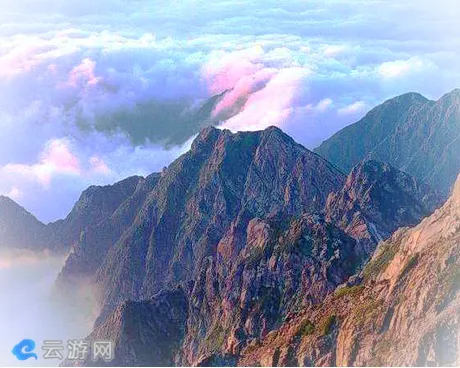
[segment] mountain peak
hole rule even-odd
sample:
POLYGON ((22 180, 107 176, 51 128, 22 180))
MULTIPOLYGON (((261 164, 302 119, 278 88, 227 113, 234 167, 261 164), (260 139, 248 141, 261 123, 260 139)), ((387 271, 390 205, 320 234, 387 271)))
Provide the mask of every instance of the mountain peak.
POLYGON ((287 135, 278 127, 273 125, 268 127, 264 130, 264 131, 268 133, 274 133, 278 134, 287 135))
POLYGON ((460 89, 455 89, 437 101, 428 100, 418 93, 408 93, 387 101, 371 110, 365 117, 356 123, 346 127, 324 142, 315 151, 343 170, 349 172, 351 168, 366 158, 372 158, 382 162, 386 162, 396 168, 400 169, 430 185, 446 198, 455 180, 460 169, 460 142, 457 138, 460 132, 459 116, 460 112, 460 89))
POLYGON ((208 136, 214 132, 219 131, 219 129, 212 125, 208 126, 207 126, 202 129, 199 134, 198 137, 200 137, 204 138, 208 136))
POLYGON ((445 103, 451 104, 456 102, 460 102, 460 88, 457 88, 444 95, 440 98, 438 102, 442 103, 446 102, 445 103))
POLYGON ((429 101, 426 97, 419 93, 415 92, 409 92, 389 99, 384 102, 384 104, 403 103, 411 104, 416 103, 424 103, 429 101))
POLYGON ((44 248, 46 245, 43 240, 43 235, 44 225, 25 209, 10 198, 6 196, 0 196, 0 248, 4 246, 12 248, 44 248))
POLYGON ((214 144, 222 131, 219 129, 211 125, 204 128, 203 128, 194 140, 192 144, 192 150, 197 150, 199 147, 204 146, 210 144, 214 144))
POLYGON ((287 134, 280 128, 276 126, 269 126, 264 130, 260 131, 261 135, 265 137, 276 137, 281 140, 287 143, 297 145, 299 144, 294 141, 294 139, 287 134))
POLYGON ((266 141, 274 138, 280 142, 290 145, 297 146, 301 146, 294 141, 294 139, 284 132, 277 126, 270 126, 263 130, 246 132, 248 131, 233 133, 226 129, 220 129, 213 126, 209 126, 202 129, 201 131, 195 139, 192 144, 192 150, 196 150, 201 147, 204 147, 210 145, 214 145, 222 134, 235 137, 242 136, 247 136, 251 135, 256 136, 266 141))

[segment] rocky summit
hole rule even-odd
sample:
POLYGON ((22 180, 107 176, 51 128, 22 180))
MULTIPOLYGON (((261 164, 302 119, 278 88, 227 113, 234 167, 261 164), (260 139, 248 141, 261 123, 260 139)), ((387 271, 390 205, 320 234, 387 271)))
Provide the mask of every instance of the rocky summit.
MULTIPOLYGON (((415 225, 442 205, 440 196, 427 185, 387 164, 366 160, 352 169, 348 177, 323 158, 301 146, 279 129, 272 127, 263 131, 235 133, 210 127, 203 130, 195 140, 190 150, 161 173, 138 179, 107 211, 103 211, 98 222, 85 229, 74 243, 58 282, 60 288, 84 279, 93 282, 101 293, 100 304, 102 311, 89 340, 110 339, 116 343, 115 365, 162 365, 313 364, 317 365, 340 362, 327 357, 335 348, 335 342, 310 349, 326 353, 301 358, 299 341, 318 332, 318 321, 307 313, 322 313, 329 303, 337 307, 348 301, 352 305, 356 296, 376 283, 365 278, 377 256, 372 255, 380 241, 393 242, 392 233, 400 227, 415 225), (283 345, 275 346, 274 341, 285 343, 290 353, 283 352, 283 345), (298 328, 292 337, 282 331, 298 328)), ((330 329, 338 328, 342 315, 330 319, 330 329)), ((379 245, 377 251, 387 256, 388 245, 379 245)))

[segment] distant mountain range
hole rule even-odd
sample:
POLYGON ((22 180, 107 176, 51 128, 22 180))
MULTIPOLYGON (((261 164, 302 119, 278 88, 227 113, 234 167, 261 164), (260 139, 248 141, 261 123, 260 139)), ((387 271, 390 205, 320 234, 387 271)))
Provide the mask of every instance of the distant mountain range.
MULTIPOLYGON (((319 148, 337 156, 339 168, 322 157, 298 144, 278 128, 271 127, 263 131, 235 133, 210 127, 201 131, 189 151, 163 171, 146 177, 132 177, 111 186, 91 187, 84 192, 66 219, 44 226, 9 199, 0 200, 0 242, 8 238, 10 246, 48 247, 62 252, 70 250, 56 285, 61 290, 72 290, 72 285, 89 281, 99 288, 101 313, 88 340, 112 339, 116 346, 114 366, 225 365, 331 365, 455 364, 460 354, 439 346, 445 339, 458 338, 458 291, 456 287, 460 248, 456 246, 460 183, 451 199, 440 209, 451 184, 442 187, 431 181, 443 193, 439 194, 423 180, 365 153, 395 132, 399 121, 408 121, 427 106, 444 106, 450 124, 457 111, 454 93, 446 98, 454 107, 428 101, 419 95, 409 94, 387 102, 366 116, 369 126, 347 135, 349 142, 338 134, 319 148), (341 140, 345 140, 343 158, 339 153, 341 140)), ((392 147, 394 157, 399 145, 392 147)))
POLYGON ((360 121, 343 129, 319 146, 315 151, 345 172, 349 172, 353 166, 365 159, 373 159, 387 163, 425 182, 447 197, 460 169, 460 89, 456 89, 437 101, 428 100, 420 94, 412 93, 406 94, 387 101, 373 109, 360 121))
POLYGON ((46 225, 37 220, 34 216, 9 198, 0 196, 0 247, 15 249, 27 248, 37 250, 48 249, 57 253, 67 253, 71 247, 79 241, 85 232, 95 225, 110 218, 122 204, 124 200, 132 196, 137 188, 145 179, 140 177, 132 177, 111 185, 102 187, 93 185, 83 192, 71 211, 65 219, 46 225))
POLYGON ((4 247, 8 246, 10 248, 46 248, 45 238, 44 240, 45 225, 40 222, 31 214, 8 197, 0 196, 0 244, 4 247))

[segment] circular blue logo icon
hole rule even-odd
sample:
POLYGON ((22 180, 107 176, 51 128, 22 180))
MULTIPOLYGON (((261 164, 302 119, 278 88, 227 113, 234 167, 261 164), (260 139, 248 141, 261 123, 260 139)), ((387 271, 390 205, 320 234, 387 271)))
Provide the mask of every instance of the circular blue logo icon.
POLYGON ((12 349, 12 353, 15 355, 18 360, 23 361, 33 358, 38 359, 37 354, 34 353, 35 347, 36 345, 34 341, 30 339, 24 339, 19 343, 12 349))

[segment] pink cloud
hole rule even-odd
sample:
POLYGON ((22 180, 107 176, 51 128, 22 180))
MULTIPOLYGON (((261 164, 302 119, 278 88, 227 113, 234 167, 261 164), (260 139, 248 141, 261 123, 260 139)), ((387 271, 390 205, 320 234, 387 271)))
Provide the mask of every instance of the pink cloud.
POLYGON ((215 117, 221 114, 227 114, 233 110, 237 113, 240 107, 245 104, 250 95, 263 88, 271 79, 277 73, 277 69, 271 69, 267 68, 258 71, 251 75, 244 75, 238 80, 233 88, 216 107, 213 113, 215 117))
POLYGON ((18 175, 32 180, 36 180, 45 187, 49 187, 53 175, 58 174, 76 175, 77 176, 81 175, 81 170, 78 158, 71 153, 68 140, 63 139, 55 139, 48 142, 39 157, 39 162, 35 164, 31 165, 11 163, 0 169, 6 173, 18 175))
POLYGON ((33 56, 43 51, 43 47, 38 40, 32 39, 27 39, 22 41, 20 45, 8 52, 0 56, 0 76, 13 76, 17 74, 29 71, 39 62, 33 56))
POLYGON ((96 76, 95 72, 96 62, 88 58, 84 58, 81 63, 73 68, 69 74, 68 81, 68 85, 73 87, 77 87, 81 85, 87 86, 94 85, 98 84, 102 78, 96 76))
POLYGON ((70 150, 68 141, 64 139, 54 139, 49 142, 44 150, 41 155, 41 165, 52 167, 54 171, 59 172, 63 172, 76 174, 80 174, 80 166, 79 161, 76 156, 73 155, 70 150))
POLYGON ((212 56, 208 62, 202 69, 202 74, 206 82, 211 93, 216 94, 235 87, 238 82, 244 77, 252 75, 264 68, 258 61, 264 52, 263 48, 259 46, 258 46, 230 53, 217 53, 212 56))
POLYGON ((17 201, 23 197, 23 195, 22 191, 15 186, 13 186, 9 192, 6 195, 12 199, 17 201))
POLYGON ((104 160, 99 157, 95 156, 93 156, 89 159, 90 167, 91 165, 91 170, 95 173, 105 175, 109 175, 113 172, 111 170, 104 161, 104 160))
POLYGON ((302 80, 308 75, 308 71, 302 68, 286 68, 279 71, 272 77, 265 87, 251 95, 247 100, 241 112, 237 115, 225 122, 223 126, 233 131, 244 130, 256 130, 263 129, 271 125, 281 125, 286 122, 293 110, 293 100, 298 89, 301 85, 302 80))
POLYGON ((266 53, 260 45, 230 53, 225 52, 215 53, 202 69, 203 78, 207 83, 211 94, 218 93, 229 90, 224 97, 216 107, 213 113, 215 118, 225 121, 223 126, 232 130, 253 130, 262 129, 268 126, 282 124, 288 119, 294 108, 293 101, 301 82, 310 72, 306 67, 298 67, 292 62, 289 50, 283 48, 279 48, 266 53), (287 58, 289 62, 279 63, 287 58))

